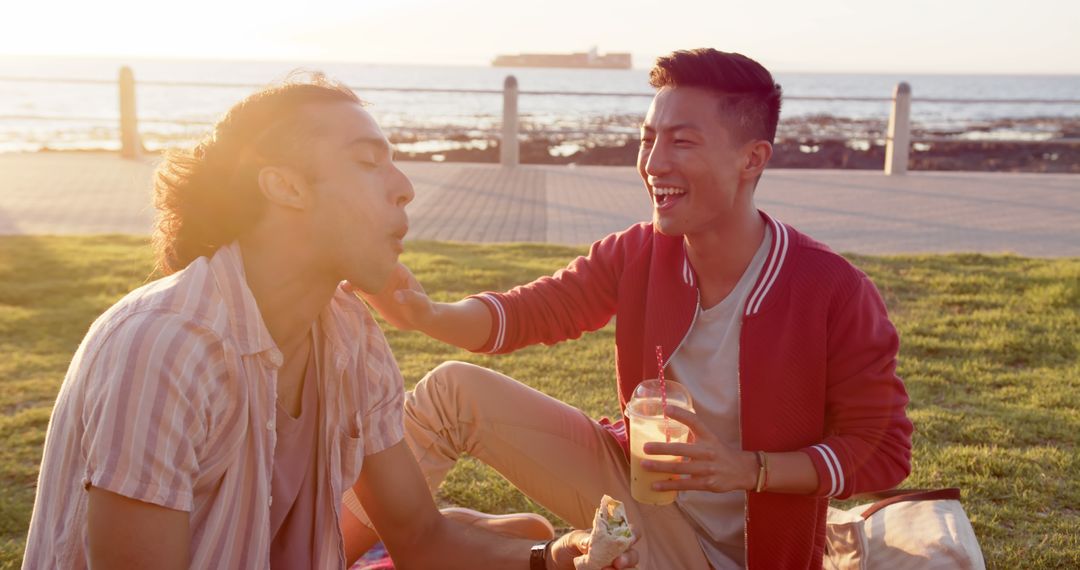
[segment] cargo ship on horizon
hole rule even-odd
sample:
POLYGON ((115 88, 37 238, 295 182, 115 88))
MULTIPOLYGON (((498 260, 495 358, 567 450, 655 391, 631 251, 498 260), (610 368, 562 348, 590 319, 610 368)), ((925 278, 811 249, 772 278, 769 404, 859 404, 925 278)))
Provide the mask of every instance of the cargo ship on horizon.
POLYGON ((619 69, 632 69, 632 58, 630 53, 614 53, 599 54, 594 46, 589 52, 583 52, 567 54, 536 54, 498 55, 492 62, 493 67, 526 67, 559 68, 619 69))

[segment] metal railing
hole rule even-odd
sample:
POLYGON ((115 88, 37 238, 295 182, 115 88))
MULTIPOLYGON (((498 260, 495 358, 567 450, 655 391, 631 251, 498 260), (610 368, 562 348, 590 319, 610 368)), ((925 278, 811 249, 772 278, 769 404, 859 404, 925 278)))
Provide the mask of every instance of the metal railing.
MULTIPOLYGON (((842 96, 784 96, 785 101, 831 101, 891 103, 887 132, 884 138, 886 153, 884 172, 890 175, 904 174, 906 170, 911 144, 970 142, 946 137, 911 137, 911 102, 946 104, 1031 104, 1080 105, 1080 99, 991 99, 930 97, 913 99, 910 85, 902 81, 895 88, 892 97, 842 96)), ((136 84, 132 70, 125 66, 119 70, 119 80, 24 77, 0 77, 0 82, 119 85, 119 117, 40 116, 34 115, 0 115, 0 120, 97 121, 119 121, 121 155, 127 158, 138 157, 142 149, 138 123, 169 124, 183 126, 210 126, 212 121, 165 118, 138 118, 135 109, 136 84)), ((502 124, 500 130, 466 129, 470 132, 496 135, 500 143, 500 163, 505 166, 519 165, 521 125, 518 109, 519 96, 576 96, 652 98, 652 93, 569 91, 520 91, 515 77, 511 75, 505 78, 503 90, 375 86, 353 89, 362 92, 398 92, 503 95, 502 124)), ((141 86, 249 89, 262 88, 264 84, 246 83, 168 81, 140 81, 141 86)), ((1060 138, 1049 140, 993 139, 995 143, 1049 144, 1080 144, 1080 138, 1060 138)), ((535 135, 560 135, 605 134, 597 131, 535 130, 526 131, 535 135)), ((426 133, 443 132, 447 129, 424 127, 407 127, 406 132, 426 133)), ((815 137, 814 142, 845 141, 849 139, 838 137, 815 137)))

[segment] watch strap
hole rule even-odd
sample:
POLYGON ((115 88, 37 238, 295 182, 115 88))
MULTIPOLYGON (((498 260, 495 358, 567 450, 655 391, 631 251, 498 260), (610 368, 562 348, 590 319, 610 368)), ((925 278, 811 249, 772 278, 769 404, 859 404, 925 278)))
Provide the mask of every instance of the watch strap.
POLYGON ((548 549, 554 540, 533 544, 530 553, 530 570, 547 570, 547 565, 548 549))

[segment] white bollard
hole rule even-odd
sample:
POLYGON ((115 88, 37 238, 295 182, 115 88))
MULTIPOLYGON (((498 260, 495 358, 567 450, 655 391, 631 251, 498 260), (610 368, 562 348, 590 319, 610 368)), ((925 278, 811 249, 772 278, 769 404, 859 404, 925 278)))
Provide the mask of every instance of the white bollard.
POLYGON ((504 97, 502 134, 500 144, 500 161, 502 166, 513 167, 519 165, 518 116, 518 84, 516 78, 512 75, 508 75, 504 82, 504 97))
POLYGON ((138 158, 141 151, 141 142, 138 131, 135 98, 135 82, 133 73, 130 67, 125 66, 120 69, 119 78, 120 124, 121 148, 121 157, 130 159, 138 158))
POLYGON ((904 175, 908 169, 910 142, 910 121, 911 87, 907 82, 899 82, 894 91, 893 104, 888 125, 884 171, 886 175, 904 175))

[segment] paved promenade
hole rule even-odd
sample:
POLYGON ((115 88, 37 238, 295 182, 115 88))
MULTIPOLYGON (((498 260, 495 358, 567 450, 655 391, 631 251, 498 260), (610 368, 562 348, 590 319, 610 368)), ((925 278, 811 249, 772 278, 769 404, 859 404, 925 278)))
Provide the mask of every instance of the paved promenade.
MULTIPOLYGON (((877 171, 801 170, 768 170, 763 178, 756 197, 760 207, 842 252, 868 253, 973 252, 995 253, 1010 252, 1028 256, 1080 256, 1080 175, 934 172, 915 172, 903 177, 887 177, 877 171)), ((408 209, 411 222, 410 238, 475 242, 507 242, 512 241, 585 244, 650 216, 650 204, 635 170, 628 167, 524 166, 508 170, 495 165, 401 162, 400 166, 412 179, 418 197, 408 209)), ((153 160, 129 161, 107 153, 36 153, 32 154, 0 154, 0 234, 149 233, 153 214, 150 193, 153 160)))

